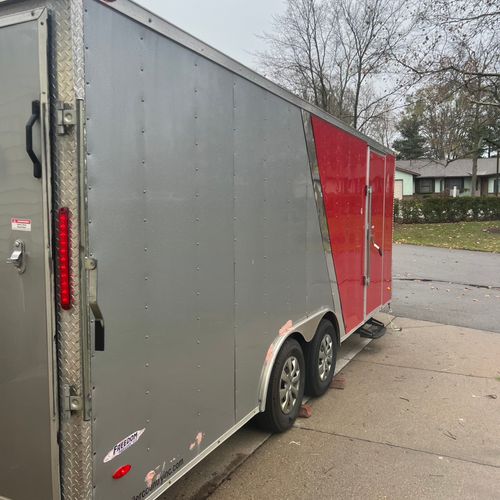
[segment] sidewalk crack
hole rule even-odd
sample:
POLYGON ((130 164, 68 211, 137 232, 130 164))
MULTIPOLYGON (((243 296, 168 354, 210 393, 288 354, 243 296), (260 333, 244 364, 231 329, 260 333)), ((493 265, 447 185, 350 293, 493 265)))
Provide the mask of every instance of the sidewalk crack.
POLYGON ((456 372, 432 369, 393 364, 379 362, 367 360, 363 360, 354 358, 350 362, 356 362, 361 363, 372 364, 389 367, 401 368, 406 369, 423 371, 441 374, 446 374, 474 378, 489 380, 495 379, 495 376, 487 377, 489 376, 481 376, 477 375, 460 373, 456 372))
POLYGON ((462 282, 458 282, 447 280, 433 279, 429 278, 407 277, 393 277, 393 280, 398 281, 407 281, 426 282, 441 283, 458 285, 467 287, 476 288, 495 290, 500 290, 500 286, 485 285, 479 284, 475 284, 462 282))
MULTIPOLYGON (((300 426, 294 426, 298 429, 321 434, 329 435, 345 439, 353 440, 368 443, 388 446, 392 448, 406 450, 433 456, 447 458, 465 463, 469 463, 496 469, 500 469, 500 465, 491 464, 477 461, 440 453, 394 444, 386 441, 386 442, 379 441, 342 434, 334 432, 321 430, 300 426)), ((335 468, 336 466, 334 465, 324 472, 326 474, 335 468)))

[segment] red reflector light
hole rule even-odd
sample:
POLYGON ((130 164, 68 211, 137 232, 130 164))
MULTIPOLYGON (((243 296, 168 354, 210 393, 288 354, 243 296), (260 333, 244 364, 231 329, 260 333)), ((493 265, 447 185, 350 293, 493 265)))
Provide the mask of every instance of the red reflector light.
POLYGON ((114 473, 112 477, 115 479, 119 479, 123 477, 129 473, 132 467, 128 464, 126 465, 121 467, 114 473))
POLYGON ((71 290, 70 273, 71 269, 70 254, 70 216, 68 208, 60 208, 58 214, 58 231, 59 235, 58 244, 58 260, 59 282, 60 304, 63 310, 68 310, 72 307, 71 298, 71 290))

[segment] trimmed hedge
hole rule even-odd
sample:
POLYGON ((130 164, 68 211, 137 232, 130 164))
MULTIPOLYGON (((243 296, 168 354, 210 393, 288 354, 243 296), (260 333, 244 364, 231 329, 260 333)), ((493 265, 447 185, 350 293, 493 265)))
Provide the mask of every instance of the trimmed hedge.
POLYGON ((459 197, 455 198, 449 197, 410 198, 401 200, 395 200, 394 211, 394 220, 398 223, 440 223, 466 221, 477 221, 500 220, 500 197, 459 197))

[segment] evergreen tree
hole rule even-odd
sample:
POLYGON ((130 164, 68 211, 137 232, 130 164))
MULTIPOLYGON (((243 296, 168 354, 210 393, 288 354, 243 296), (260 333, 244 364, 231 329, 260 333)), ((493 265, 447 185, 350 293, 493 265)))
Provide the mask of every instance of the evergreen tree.
POLYGON ((401 137, 401 138, 394 141, 393 147, 397 152, 397 158, 403 160, 410 160, 424 157, 426 153, 426 139, 421 133, 422 120, 419 116, 417 109, 413 108, 413 109, 410 108, 401 118, 396 127, 401 137))

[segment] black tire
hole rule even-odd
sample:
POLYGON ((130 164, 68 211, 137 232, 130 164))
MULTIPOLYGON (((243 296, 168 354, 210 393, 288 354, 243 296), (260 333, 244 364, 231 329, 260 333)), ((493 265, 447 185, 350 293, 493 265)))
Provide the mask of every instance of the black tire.
POLYGON ((316 397, 322 396, 327 390, 330 385, 334 375, 338 350, 338 344, 336 330, 331 321, 324 319, 320 323, 307 352, 307 365, 306 392, 309 396, 316 397), (331 361, 329 355, 328 346, 331 346, 331 361), (320 355, 322 355, 322 364, 320 368, 320 355))
POLYGON ((283 432, 291 428, 298 415, 302 401, 305 387, 306 366, 303 352, 299 343, 293 339, 288 339, 283 345, 275 361, 271 375, 267 395, 265 412, 258 415, 256 419, 259 426, 268 431, 278 433, 283 432), (294 392, 291 386, 285 387, 285 383, 282 379, 282 373, 286 376, 290 363, 299 370, 298 377, 298 387, 294 392), (280 389, 289 392, 288 396, 284 397, 283 402, 280 396, 280 389), (285 407, 289 405, 289 410, 284 411, 282 407, 282 402, 285 407), (292 394, 296 392, 296 397, 292 394))

